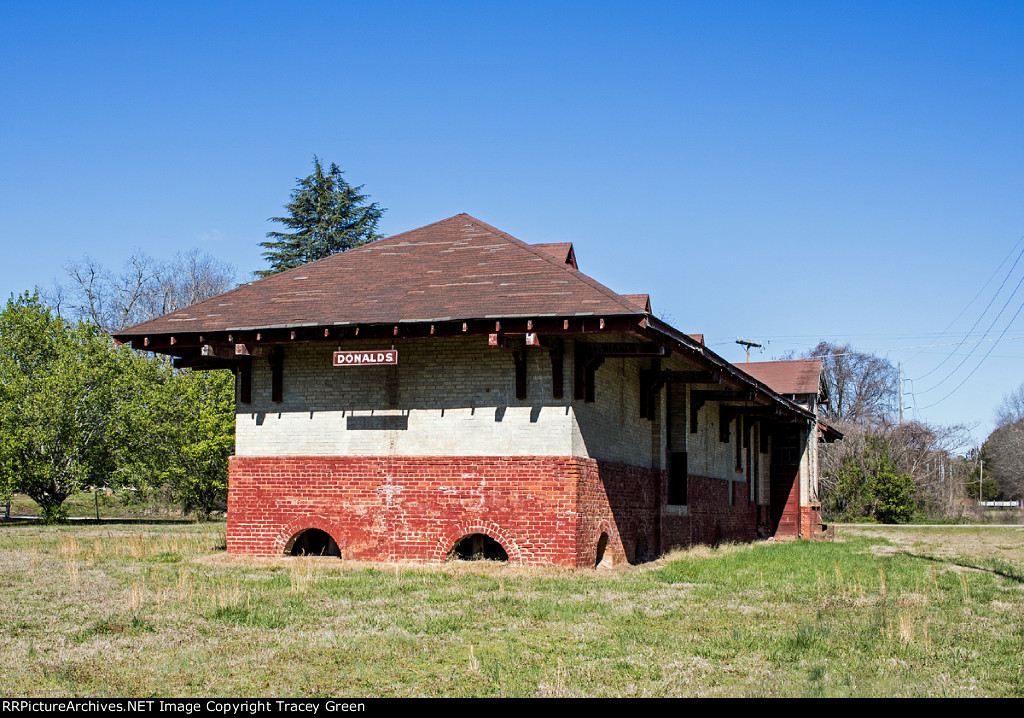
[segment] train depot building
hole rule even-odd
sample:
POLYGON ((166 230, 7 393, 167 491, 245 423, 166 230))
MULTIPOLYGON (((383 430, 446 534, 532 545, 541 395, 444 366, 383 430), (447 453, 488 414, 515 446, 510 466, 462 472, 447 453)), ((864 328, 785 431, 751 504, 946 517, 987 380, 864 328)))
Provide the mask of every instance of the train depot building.
POLYGON ((619 295, 579 271, 572 244, 526 244, 469 215, 462 214, 262 279, 115 335, 135 348, 173 355, 179 368, 233 370, 236 377, 236 454, 230 461, 227 544, 230 553, 266 556, 316 552, 362 560, 440 562, 457 555, 579 567, 644 561, 677 546, 772 537, 811 537, 822 528, 816 496, 818 443, 838 436, 816 419, 822 394, 820 361, 766 362, 733 366, 705 347, 699 335, 687 335, 653 316, 647 295, 619 295))

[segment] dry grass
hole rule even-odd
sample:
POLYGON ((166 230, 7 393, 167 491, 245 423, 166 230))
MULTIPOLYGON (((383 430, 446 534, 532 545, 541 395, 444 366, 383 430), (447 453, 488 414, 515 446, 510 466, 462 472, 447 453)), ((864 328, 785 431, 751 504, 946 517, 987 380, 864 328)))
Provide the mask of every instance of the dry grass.
POLYGON ((957 528, 947 534, 887 533, 897 551, 879 556, 880 538, 860 535, 832 544, 766 544, 690 548, 643 566, 584 571, 475 562, 423 566, 362 563, 318 557, 267 559, 225 555, 221 525, 0 527, 0 571, 7 627, 0 635, 0 681, 8 695, 184 696, 189 695, 467 695, 551 696, 1024 695, 1024 563, 1017 559, 1020 535, 967 537, 957 528))
POLYGON ((955 558, 961 556, 969 556, 975 558, 993 558, 1024 563, 1024 528, 995 526, 989 527, 962 527, 958 526, 942 527, 893 526, 864 525, 860 526, 844 526, 838 529, 838 538, 855 537, 868 537, 882 540, 877 549, 880 553, 890 555, 903 552, 943 558, 955 558))

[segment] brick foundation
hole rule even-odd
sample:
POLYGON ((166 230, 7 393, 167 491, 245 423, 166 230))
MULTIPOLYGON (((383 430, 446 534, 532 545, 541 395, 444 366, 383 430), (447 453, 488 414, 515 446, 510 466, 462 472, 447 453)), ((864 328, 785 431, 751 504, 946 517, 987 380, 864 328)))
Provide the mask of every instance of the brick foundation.
POLYGON ((384 561, 404 560, 442 562, 457 541, 468 534, 483 533, 499 541, 513 563, 594 567, 601 534, 609 535, 604 558, 613 563, 651 558, 673 547, 727 540, 747 541, 756 538, 758 510, 749 499, 748 484, 690 475, 690 506, 684 509, 665 508, 666 477, 663 471, 572 457, 235 457, 231 458, 227 540, 229 553, 269 556, 286 555, 298 533, 315 527, 333 536, 344 558, 384 561))
POLYGON ((822 536, 823 530, 821 518, 821 509, 820 504, 816 504, 809 506, 800 506, 800 537, 810 539, 818 538, 822 536))

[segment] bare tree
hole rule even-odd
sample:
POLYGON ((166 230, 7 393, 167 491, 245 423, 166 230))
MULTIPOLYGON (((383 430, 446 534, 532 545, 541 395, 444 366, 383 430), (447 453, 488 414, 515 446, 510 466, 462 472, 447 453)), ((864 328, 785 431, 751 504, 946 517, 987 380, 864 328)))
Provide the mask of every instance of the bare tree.
POLYGON ((871 442, 884 441, 889 448, 894 467, 899 474, 907 474, 913 480, 917 502, 930 514, 959 515, 967 498, 965 488, 975 465, 954 452, 968 442, 968 430, 962 425, 942 426, 913 422, 891 425, 871 425, 840 420, 832 424, 845 435, 842 441, 821 446, 819 492, 822 497, 840 497, 842 490, 839 481, 843 468, 850 463, 863 464, 870 451, 871 442))
POLYGON ((823 416, 834 421, 860 423, 875 426, 891 424, 899 394, 897 370, 887 359, 853 349, 850 345, 837 345, 821 341, 816 347, 806 354, 804 358, 821 358, 823 363, 823 376, 829 396, 829 403, 822 407, 823 416))
POLYGON ((230 289, 235 279, 235 267, 197 250, 177 253, 171 260, 159 261, 138 250, 127 260, 121 272, 116 275, 89 257, 67 264, 68 284, 57 284, 49 300, 60 313, 76 318, 89 319, 109 333, 185 307, 230 289))
POLYGON ((1024 382, 1019 387, 1004 396, 1002 401, 996 410, 995 416, 997 428, 1002 427, 1019 422, 1024 420, 1024 382))
POLYGON ((234 282, 235 272, 233 267, 198 250, 193 250, 186 252, 179 252, 170 261, 163 264, 160 272, 156 275, 145 296, 145 313, 151 317, 159 316, 193 304, 228 290, 234 282))
POLYGON ((820 408, 823 418, 845 435, 843 441, 823 447, 820 454, 819 494, 834 508, 846 505, 844 494, 857 488, 841 481, 851 475, 847 470, 850 466, 867 467, 879 446, 884 445, 897 475, 909 475, 913 481, 917 505, 929 514, 960 515, 965 509, 967 499, 965 489, 975 464, 956 454, 957 449, 970 443, 968 429, 961 425, 940 426, 911 421, 895 422, 899 398, 899 380, 896 368, 887 359, 853 349, 850 345, 838 345, 822 342, 804 356, 822 359, 824 380, 830 401, 820 408))
POLYGON ((987 474, 997 481, 1005 498, 1024 498, 1024 383, 1004 396, 995 413, 996 428, 988 438, 983 448, 983 455, 986 461, 987 474))
POLYGON ((983 453, 987 459, 986 468, 990 468, 992 477, 999 483, 1005 498, 1024 498, 1024 420, 1013 423, 1007 424, 995 430, 989 437, 984 446, 983 453))
POLYGON ((72 313, 91 318, 98 325, 102 326, 100 319, 108 313, 107 305, 112 301, 109 290, 114 281, 109 271, 86 255, 79 263, 66 265, 66 270, 72 282, 71 289, 60 288, 58 296, 67 297, 65 308, 58 305, 58 309, 70 309, 72 313))

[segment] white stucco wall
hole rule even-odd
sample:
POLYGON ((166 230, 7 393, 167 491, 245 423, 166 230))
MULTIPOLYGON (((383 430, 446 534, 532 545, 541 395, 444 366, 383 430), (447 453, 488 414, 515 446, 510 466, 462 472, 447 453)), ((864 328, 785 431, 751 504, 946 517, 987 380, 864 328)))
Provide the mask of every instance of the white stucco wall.
MULTIPOLYGON (((547 350, 527 350, 527 400, 516 400, 514 366, 511 352, 488 346, 486 337, 452 338, 398 342, 399 362, 398 367, 333 367, 333 345, 309 344, 285 347, 283 370, 283 402, 271 402, 271 371, 265 359, 256 358, 253 364, 251 405, 237 404, 236 455, 244 456, 307 455, 331 456, 570 455, 574 424, 568 400, 551 399, 551 365, 547 350)), ((344 350, 390 348, 390 342, 346 342, 344 350)), ((567 361, 566 395, 571 394, 571 365, 567 361)))

